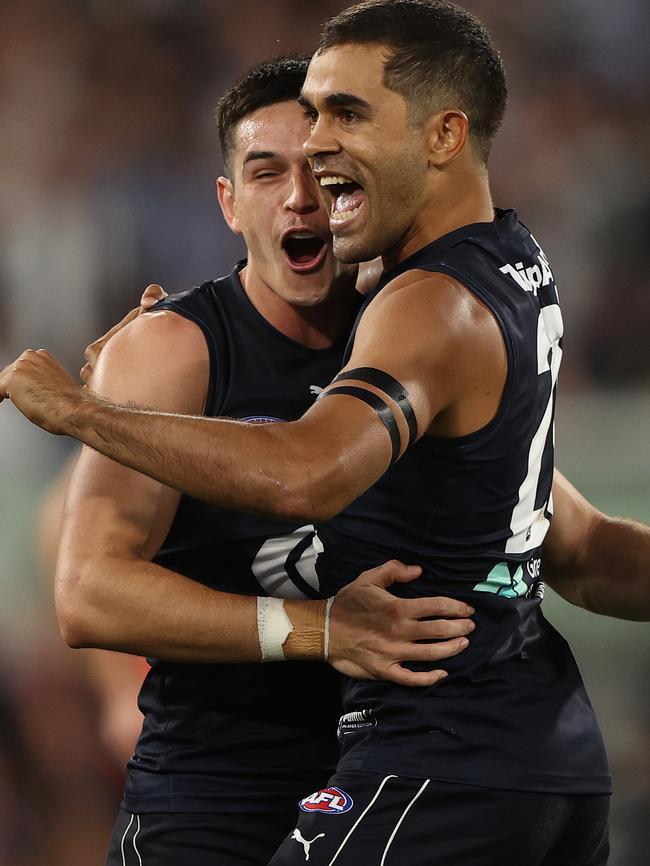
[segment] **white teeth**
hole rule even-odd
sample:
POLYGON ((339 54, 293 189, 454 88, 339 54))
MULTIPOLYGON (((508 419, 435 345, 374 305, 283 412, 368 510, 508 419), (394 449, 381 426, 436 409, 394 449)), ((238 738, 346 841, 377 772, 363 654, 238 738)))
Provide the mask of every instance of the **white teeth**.
POLYGON ((294 232, 290 233, 289 237, 300 239, 309 239, 317 237, 314 233, 307 231, 303 231, 301 232, 294 232))
POLYGON ((330 215, 330 221, 333 222, 344 221, 353 216, 357 212, 358 208, 350 211, 340 212, 335 212, 330 215))
POLYGON ((320 178, 320 185, 324 186, 340 184, 347 184, 353 182, 346 178, 342 176, 326 176, 320 178))

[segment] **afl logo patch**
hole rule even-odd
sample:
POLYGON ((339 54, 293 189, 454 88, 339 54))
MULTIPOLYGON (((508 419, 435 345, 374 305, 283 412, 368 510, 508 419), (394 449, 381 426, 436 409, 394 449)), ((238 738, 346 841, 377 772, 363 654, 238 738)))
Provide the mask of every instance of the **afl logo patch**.
POLYGON ((347 793, 336 787, 330 787, 316 792, 310 795, 299 802, 299 806, 302 811, 310 813, 315 812, 327 814, 342 814, 348 812, 353 806, 353 800, 347 793))

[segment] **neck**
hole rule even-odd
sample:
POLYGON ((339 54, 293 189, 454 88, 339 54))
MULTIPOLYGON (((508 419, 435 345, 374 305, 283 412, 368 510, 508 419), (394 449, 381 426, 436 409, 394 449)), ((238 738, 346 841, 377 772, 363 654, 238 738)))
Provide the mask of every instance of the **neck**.
POLYGON ((344 334, 350 330, 357 307, 357 297, 354 290, 355 282, 355 273, 345 273, 335 278, 325 299, 313 305, 293 304, 281 297, 262 279, 250 262, 240 273, 242 285, 250 301, 261 315, 277 330, 296 342, 308 348, 319 349, 326 348, 337 342, 344 334))
POLYGON ((494 208, 490 191, 488 178, 486 172, 473 174, 461 183, 451 178, 432 195, 428 197, 413 223, 395 247, 385 253, 382 258, 385 271, 394 267, 426 245, 455 230, 474 223, 489 222, 494 221, 494 208))

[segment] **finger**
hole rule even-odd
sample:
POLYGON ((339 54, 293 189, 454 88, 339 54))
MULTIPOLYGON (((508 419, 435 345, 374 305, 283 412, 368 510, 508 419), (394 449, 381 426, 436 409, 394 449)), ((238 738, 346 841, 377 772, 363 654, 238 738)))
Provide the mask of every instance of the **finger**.
POLYGON ((421 573, 421 566, 408 566, 397 560, 391 560, 381 565, 362 573, 356 580, 359 584, 380 586, 385 588, 396 582, 406 582, 416 579, 421 573))
POLYGON ((88 364, 94 367, 98 358, 106 343, 118 332, 139 315, 139 308, 135 308, 130 311, 115 325, 103 335, 87 347, 84 354, 84 358, 88 364))
POLYGON ((140 308, 142 312, 148 310, 160 301, 167 297, 167 294, 160 284, 149 284, 145 289, 140 300, 140 308))
POLYGON ((404 645, 399 653, 400 661, 425 662, 430 662, 434 663, 442 659, 450 658, 460 653, 466 649, 469 644, 469 640, 465 637, 460 637, 444 641, 434 643, 420 644, 413 643, 404 645))
MULTIPOLYGON (((425 640, 446 639, 465 636, 469 634, 474 630, 475 626, 474 622, 469 619, 458 619, 448 620, 443 619, 439 620, 433 620, 413 622, 408 630, 408 636, 413 640, 425 640)), ((402 632, 406 636, 406 632, 402 632)))
POLYGON ((85 364, 81 369, 79 375, 80 379, 84 385, 88 384, 92 375, 93 369, 89 364, 85 364))
POLYGON ((388 680, 405 686, 414 687, 430 687, 444 680, 447 676, 447 671, 439 670, 420 672, 415 672, 396 664, 390 668, 385 677, 388 680))
POLYGON ((439 617, 464 617, 471 616, 474 612, 474 608, 464 602, 444 597, 426 597, 414 599, 405 599, 401 601, 403 615, 410 618, 439 617))

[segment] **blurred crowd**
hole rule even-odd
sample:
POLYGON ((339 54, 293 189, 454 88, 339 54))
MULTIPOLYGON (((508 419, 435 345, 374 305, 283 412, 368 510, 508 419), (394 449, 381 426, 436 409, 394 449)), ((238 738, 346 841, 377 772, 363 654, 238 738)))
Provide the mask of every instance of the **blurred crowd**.
MULTIPOLYGON (((0 363, 27 345, 45 345, 74 367, 89 335, 99 332, 133 303, 141 286, 156 279, 172 290, 183 289, 227 268, 241 248, 226 230, 217 211, 212 182, 221 169, 211 107, 234 76, 268 55, 312 49, 321 20, 346 5, 338 2, 177 0, 4 0, 0 7, 0 232, 0 363)), ((543 4, 513 0, 470 0, 465 4, 488 22, 506 59, 512 97, 506 123, 493 154, 492 171, 496 202, 517 207, 523 220, 529 222, 553 263, 563 296, 569 338, 564 380, 621 386, 650 380, 650 357, 644 337, 649 283, 646 240, 650 226, 650 56, 640 35, 650 27, 650 8, 645 0, 548 0, 543 4)))
MULTIPOLYGON (((142 288, 153 280, 176 292, 227 271, 244 248, 227 230, 218 211, 213 182, 222 169, 212 114, 215 102, 234 77, 268 56, 314 49, 320 22, 349 4, 330 0, 121 0, 1 0, 0 17, 0 368, 27 346, 48 347, 73 371, 81 366, 83 347, 135 304, 142 288)), ((465 0, 464 5, 487 22, 506 60, 511 96, 505 127, 494 149, 491 170, 496 204, 515 207, 549 255, 560 288, 567 334, 561 387, 571 395, 598 388, 647 394, 650 383, 650 111, 650 56, 645 35, 650 31, 650 5, 644 0, 465 0)), ((2 406, 0 422, 0 682, 0 866, 98 866, 119 796, 120 770, 98 732, 98 697, 83 686, 82 663, 59 641, 50 606, 51 556, 40 565, 35 550, 47 532, 34 530, 43 488, 67 455, 66 446, 27 428, 2 406)), ((648 784, 630 799, 621 866, 635 866, 647 825, 648 784)), ((647 751, 647 732, 635 729, 635 744, 647 751)), ((635 778, 634 765, 621 771, 635 778)))

